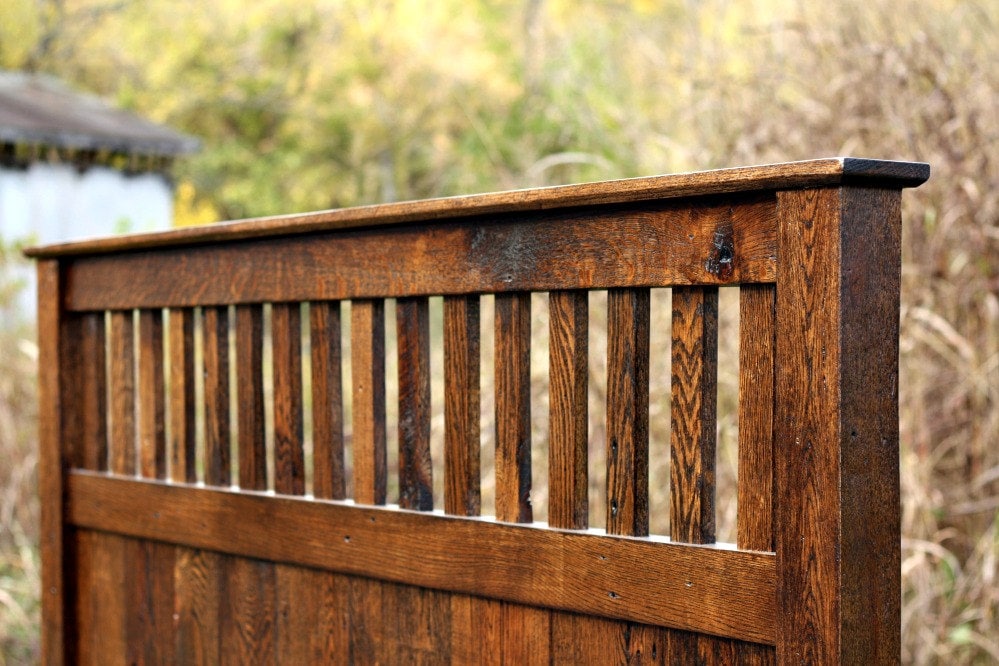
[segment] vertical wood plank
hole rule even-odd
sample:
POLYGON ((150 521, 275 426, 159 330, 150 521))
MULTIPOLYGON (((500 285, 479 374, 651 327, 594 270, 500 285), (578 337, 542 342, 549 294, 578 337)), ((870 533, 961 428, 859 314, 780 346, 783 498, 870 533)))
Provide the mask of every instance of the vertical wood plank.
POLYGON ((338 582, 343 579, 335 574, 298 567, 276 565, 277 592, 276 623, 276 664, 304 663, 317 664, 349 664, 349 639, 347 632, 349 618, 341 607, 346 603, 338 582))
POLYGON ((610 534, 646 536, 649 530, 648 479, 648 433, 650 289, 610 289, 608 295, 607 429, 608 436, 607 509, 607 530, 610 534))
POLYGON ((217 664, 220 660, 220 635, 219 631, 221 556, 215 553, 178 547, 174 578, 175 589, 174 652, 177 664, 217 664))
POLYGON ((351 342, 353 405, 354 498, 360 504, 385 504, 387 479, 385 405, 384 302, 380 300, 354 300, 351 307, 351 342))
POLYGON ((135 354, 133 312, 129 311, 115 311, 111 313, 110 371, 111 381, 111 416, 110 443, 111 471, 117 474, 134 475, 136 471, 135 376, 135 354))
POLYGON ((139 442, 141 475, 148 478, 165 478, 167 469, 166 460, 164 358, 163 341, 162 310, 141 310, 139 314, 139 442))
POLYGON ((390 649, 385 645, 383 619, 383 586, 388 584, 378 580, 355 577, 348 577, 346 586, 349 608, 348 615, 350 624, 348 629, 349 649, 349 663, 382 663, 388 661, 390 649))
POLYGON ((533 518, 530 495, 531 485, 530 381, 530 293, 499 293, 495 297, 495 371, 496 437, 496 519, 507 522, 531 522, 533 518))
POLYGON ((672 290, 671 483, 671 538, 675 541, 689 543, 713 543, 715 539, 715 490, 717 371, 717 322, 718 292, 716 287, 677 287, 672 290))
POLYGON ((173 481, 181 483, 193 483, 197 480, 195 436, 194 343, 194 319, 192 309, 176 309, 169 310, 170 396, 169 402, 170 434, 170 476, 173 481))
POLYGON ((502 602, 502 641, 503 663, 533 665, 550 664, 551 611, 547 609, 502 602))
POLYGON ((263 491, 267 487, 267 476, 265 430, 263 372, 263 309, 259 304, 236 305, 236 354, 239 487, 263 491))
POLYGON ((82 366, 81 384, 79 388, 79 398, 82 421, 82 464, 85 469, 105 471, 108 467, 107 450, 107 385, 105 317, 103 312, 82 314, 81 331, 81 357, 79 361, 82 366))
POLYGON ((93 567, 91 575, 92 597, 90 606, 93 619, 93 626, 81 627, 81 640, 91 642, 90 651, 96 656, 95 663, 110 663, 121 662, 127 653, 128 600, 126 595, 127 585, 132 563, 125 563, 126 543, 122 536, 91 531, 89 559, 93 567))
POLYGON ((586 529, 588 525, 588 431, 587 393, 588 385, 588 294, 584 291, 557 291, 550 294, 550 381, 549 496, 548 523, 553 527, 569 529, 586 529))
POLYGON ((126 622, 127 650, 125 657, 127 663, 134 664, 172 663, 173 638, 175 546, 167 544, 129 539, 125 542, 126 603, 127 615, 126 622))
POLYGON ((402 508, 425 511, 433 510, 433 489, 430 441, 430 351, 429 302, 426 297, 399 298, 396 303, 396 315, 398 350, 399 396, 399 504, 402 508))
POLYGON ((271 323, 272 327, 273 363, 275 473, 275 491, 282 494, 302 495, 305 491, 305 480, 303 434, 301 350, 301 311, 299 303, 275 303, 272 307, 271 323))
POLYGON ((897 396, 900 192, 846 187, 778 193, 778 237, 781 249, 781 271, 777 300, 777 399, 776 440, 782 451, 775 464, 778 594, 777 658, 780 663, 897 663, 900 646, 900 576, 897 396))
POLYGON ((466 664, 501 665, 503 660, 502 602, 490 599, 454 594, 451 598, 451 654, 452 662, 458 664, 466 664))
POLYGON ((479 516, 481 506, 480 483, 480 304, 479 296, 445 296, 444 301, 445 443, 444 451, 445 481, 444 500, 446 513, 456 515, 479 516))
POLYGON ((38 291, 39 369, 39 463, 38 474, 41 528, 40 534, 42 599, 41 626, 43 658, 47 664, 61 664, 70 660, 65 652, 67 641, 67 623, 71 600, 66 595, 68 584, 64 577, 70 563, 66 562, 67 531, 64 524, 63 483, 64 456, 63 449, 63 395, 70 377, 74 354, 72 347, 67 349, 61 309, 62 288, 58 263, 54 260, 40 260, 37 267, 38 291))
POLYGON ((275 661, 276 618, 275 607, 275 572, 273 563, 239 557, 223 557, 221 563, 219 624, 220 652, 222 663, 235 664, 262 663, 286 663, 275 661))
POLYGON ((205 424, 205 483, 211 485, 229 485, 231 481, 230 451, 231 447, 229 362, 229 328, 227 307, 204 307, 203 312, 203 345, 205 424))
POLYGON ((343 408, 341 350, 341 310, 339 301, 326 302, 311 302, 310 307, 310 332, 313 412, 313 493, 317 498, 344 499, 346 494, 343 433, 343 408))
POLYGON ((773 521, 773 436, 776 327, 776 290, 773 285, 741 285, 740 291, 739 441, 738 495, 737 502, 737 546, 742 549, 772 551, 774 547, 773 521))

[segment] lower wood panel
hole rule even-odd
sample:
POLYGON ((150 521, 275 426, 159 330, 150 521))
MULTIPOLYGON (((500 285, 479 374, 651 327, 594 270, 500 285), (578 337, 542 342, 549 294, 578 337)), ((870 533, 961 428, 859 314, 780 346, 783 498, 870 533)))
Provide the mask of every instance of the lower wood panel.
POLYGON ((89 530, 76 530, 72 545, 76 560, 74 618, 75 662, 83 664, 213 664, 217 663, 338 664, 616 664, 770 664, 774 662, 774 647, 635 623, 553 610, 194 549, 89 530))

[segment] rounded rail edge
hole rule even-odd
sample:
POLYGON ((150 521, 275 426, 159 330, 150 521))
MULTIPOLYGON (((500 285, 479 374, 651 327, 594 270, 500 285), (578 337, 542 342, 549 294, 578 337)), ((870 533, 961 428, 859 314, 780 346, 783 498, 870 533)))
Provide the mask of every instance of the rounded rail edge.
POLYGON ((931 167, 924 163, 838 157, 765 165, 733 168, 490 193, 362 206, 315 212, 232 221, 165 231, 130 234, 32 247, 25 250, 25 256, 36 258, 99 254, 297 234, 363 227, 395 225, 482 215, 494 215, 585 206, 616 204, 756 191, 856 184, 901 188, 916 187, 928 179, 931 167))

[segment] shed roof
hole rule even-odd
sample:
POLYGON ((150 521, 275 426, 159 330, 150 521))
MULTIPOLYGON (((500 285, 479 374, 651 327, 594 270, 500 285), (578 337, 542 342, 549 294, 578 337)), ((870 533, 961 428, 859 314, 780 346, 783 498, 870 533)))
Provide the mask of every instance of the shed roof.
POLYGON ((0 71, 0 144, 14 144, 29 143, 81 150, 108 150, 130 154, 169 156, 196 151, 200 145, 198 140, 109 105, 95 96, 74 91, 55 78, 45 75, 0 71))

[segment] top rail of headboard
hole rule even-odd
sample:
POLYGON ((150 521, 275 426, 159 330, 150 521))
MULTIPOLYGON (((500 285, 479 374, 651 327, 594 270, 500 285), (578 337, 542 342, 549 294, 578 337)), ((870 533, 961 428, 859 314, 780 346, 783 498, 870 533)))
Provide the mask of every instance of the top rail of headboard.
POLYGON ((901 188, 918 186, 929 177, 929 164, 840 157, 758 166, 744 167, 563 186, 375 205, 229 222, 221 224, 159 232, 134 234, 34 247, 26 251, 27 256, 39 258, 103 254, 164 247, 213 243, 361 227, 367 227, 575 207, 622 204, 644 201, 677 199, 736 193, 843 185, 853 185, 901 188))

